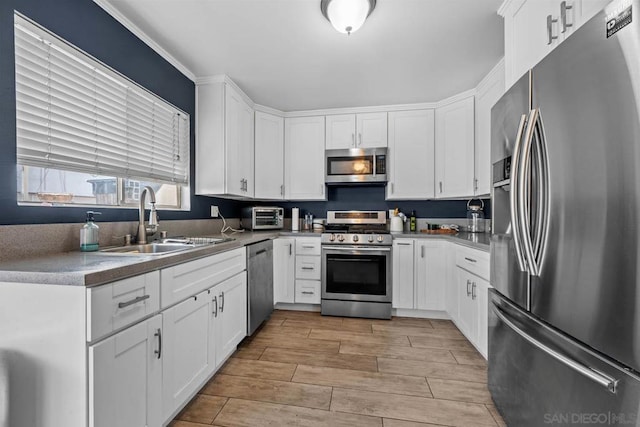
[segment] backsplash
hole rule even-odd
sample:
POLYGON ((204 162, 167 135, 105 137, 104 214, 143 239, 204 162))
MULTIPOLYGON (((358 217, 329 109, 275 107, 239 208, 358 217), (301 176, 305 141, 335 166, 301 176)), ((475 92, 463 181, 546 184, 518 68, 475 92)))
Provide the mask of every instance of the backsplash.
MULTIPOLYGON (((61 224, 11 225, 0 226, 0 261, 4 261, 72 251, 79 251, 79 238, 80 230, 84 223, 65 223, 61 224)), ((159 230, 167 231, 167 236, 210 236, 220 234, 223 224, 222 219, 185 220, 160 221, 159 230)), ((133 237, 137 232, 138 222, 101 222, 96 222, 100 228, 99 237, 99 243, 100 247, 123 245, 125 235, 130 233, 133 237)), ((239 219, 227 219, 227 225, 239 229, 239 219)), ((159 237, 159 232, 151 238, 159 237)))
MULTIPOLYGON (((273 205, 285 207, 285 217, 291 217, 291 207, 299 207, 301 215, 308 212, 319 218, 326 218, 326 211, 331 210, 387 210, 397 208, 408 216, 414 209, 418 218, 466 218, 467 206, 467 200, 419 200, 385 201, 385 186, 333 186, 327 188, 328 194, 328 200, 315 202, 272 202, 273 205)), ((484 205, 485 218, 491 218, 491 204, 489 199, 483 199, 484 205)), ((267 203, 252 203, 258 205, 267 203)))

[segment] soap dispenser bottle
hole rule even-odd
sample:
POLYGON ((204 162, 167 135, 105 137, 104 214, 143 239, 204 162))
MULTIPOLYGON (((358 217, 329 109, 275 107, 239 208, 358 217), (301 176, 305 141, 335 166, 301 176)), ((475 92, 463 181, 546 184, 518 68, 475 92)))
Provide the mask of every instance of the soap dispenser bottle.
POLYGON ((95 223, 94 216, 102 214, 100 212, 88 211, 86 213, 86 222, 80 231, 80 251, 86 252, 97 251, 99 247, 99 227, 95 223))

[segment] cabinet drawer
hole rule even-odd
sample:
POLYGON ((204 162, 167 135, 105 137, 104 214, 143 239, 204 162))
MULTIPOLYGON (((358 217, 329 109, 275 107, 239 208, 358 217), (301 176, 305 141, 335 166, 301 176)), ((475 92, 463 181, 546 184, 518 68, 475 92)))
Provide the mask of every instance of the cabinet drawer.
POLYGON ((486 280, 489 280, 490 270, 489 254, 485 252, 469 248, 457 247, 456 250, 456 265, 486 280))
POLYGON ((133 323, 158 310, 160 306, 160 275, 158 271, 148 273, 108 284, 87 289, 87 341, 90 342, 133 323))
POLYGON ((296 255, 320 255, 321 251, 320 238, 296 238, 296 255))
POLYGON ((296 280, 295 289, 295 302, 299 303, 320 304, 321 300, 321 282, 317 280, 296 280))
POLYGON ((246 249, 243 247, 193 261, 185 263, 161 270, 161 307, 164 308, 209 288, 246 269, 246 249))
POLYGON ((320 272, 321 264, 321 258, 318 256, 296 256, 296 279, 320 280, 321 276, 321 270, 320 272))

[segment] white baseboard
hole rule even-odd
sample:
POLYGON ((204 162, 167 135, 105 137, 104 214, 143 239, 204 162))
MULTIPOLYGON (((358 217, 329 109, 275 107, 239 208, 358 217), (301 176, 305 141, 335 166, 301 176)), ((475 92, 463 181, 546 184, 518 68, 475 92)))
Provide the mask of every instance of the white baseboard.
POLYGON ((451 319, 447 312, 443 311, 433 310, 404 309, 403 309, 392 309, 392 316, 405 317, 420 318, 443 319, 449 320, 451 319))
POLYGON ((303 304, 297 303, 299 304, 293 303, 277 303, 274 305, 274 309, 283 310, 299 311, 320 312, 321 308, 319 304, 303 304))

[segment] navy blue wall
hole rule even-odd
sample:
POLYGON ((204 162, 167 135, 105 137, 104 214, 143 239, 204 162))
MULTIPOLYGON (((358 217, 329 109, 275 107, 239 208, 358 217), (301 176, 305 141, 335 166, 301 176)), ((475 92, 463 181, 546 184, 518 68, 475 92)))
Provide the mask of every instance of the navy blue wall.
MULTIPOLYGON (((326 218, 326 210, 385 210, 397 208, 402 212, 408 215, 414 209, 418 217, 425 218, 466 218, 466 200, 385 201, 385 187, 379 186, 330 186, 328 190, 328 202, 300 202, 276 203, 285 207, 285 216, 291 217, 291 207, 299 207, 301 215, 308 212, 312 213, 315 217, 326 218)), ((484 211, 487 218, 491 217, 490 200, 484 198, 485 207, 484 211)))
MULTIPOLYGON (((82 222, 86 208, 58 207, 38 207, 18 206, 16 200, 15 97, 13 15, 15 9, 187 112, 191 115, 191 152, 194 153, 195 108, 195 87, 193 82, 187 78, 90 0, 0 0, 0 224, 23 224, 69 222, 82 222)), ((383 210, 399 207, 405 214, 415 209, 419 217, 444 218, 466 217, 466 201, 420 201, 386 202, 384 187, 329 187, 328 192, 328 202, 304 202, 276 203, 286 207, 288 217, 292 206, 300 207, 303 213, 307 211, 324 218, 327 210, 383 210)), ((161 211, 160 219, 176 219, 209 218, 211 204, 219 205, 223 215, 227 217, 239 217, 239 206, 265 203, 241 202, 195 196, 191 194, 191 212, 161 211)), ((138 218, 136 209, 100 209, 103 213, 99 221, 134 221, 138 218)), ((192 181, 195 161, 192 155, 192 181)), ((490 216, 489 206, 484 211, 490 216)))
MULTIPOLYGON (((90 0, 1 0, 0 5, 0 224, 18 224, 72 222, 83 222, 85 208, 57 207, 35 207, 17 206, 16 195, 15 100, 13 13, 15 9, 170 102, 191 115, 191 146, 194 153, 195 105, 195 84, 176 69, 90 0)), ((232 201, 195 196, 191 194, 191 212, 161 211, 161 219, 209 218, 211 204, 219 205, 223 216, 238 217, 240 203, 232 201)), ((137 211, 133 209, 110 209, 100 208, 102 215, 99 221, 129 221, 137 219, 137 211)), ((192 155, 192 182, 195 161, 192 155)))

